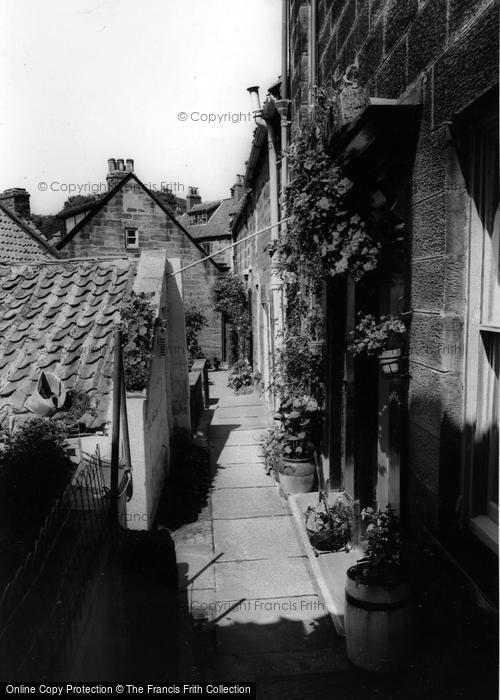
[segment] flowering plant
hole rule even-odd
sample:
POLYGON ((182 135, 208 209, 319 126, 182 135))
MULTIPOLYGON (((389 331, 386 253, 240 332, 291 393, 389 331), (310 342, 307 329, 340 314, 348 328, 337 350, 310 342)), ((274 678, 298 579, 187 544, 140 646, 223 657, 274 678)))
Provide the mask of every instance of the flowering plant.
POLYGON ((351 341, 349 348, 355 356, 365 355, 369 357, 376 356, 386 349, 399 346, 402 338, 406 335, 407 331, 405 325, 400 319, 389 315, 381 316, 378 323, 374 315, 368 314, 358 316, 358 322, 355 328, 351 333, 351 341))
POLYGON ((367 521, 366 538, 367 542, 365 556, 359 560, 356 566, 356 578, 365 583, 387 584, 400 580, 402 575, 402 564, 400 526, 400 520, 392 508, 388 507, 383 511, 376 511, 371 508, 362 509, 361 516, 362 520, 367 521))
POLYGON ((320 412, 317 401, 311 397, 306 395, 296 398, 284 398, 275 417, 280 420, 285 434, 283 441, 283 454, 286 458, 299 459, 311 456, 314 450, 313 443, 318 427, 320 412))

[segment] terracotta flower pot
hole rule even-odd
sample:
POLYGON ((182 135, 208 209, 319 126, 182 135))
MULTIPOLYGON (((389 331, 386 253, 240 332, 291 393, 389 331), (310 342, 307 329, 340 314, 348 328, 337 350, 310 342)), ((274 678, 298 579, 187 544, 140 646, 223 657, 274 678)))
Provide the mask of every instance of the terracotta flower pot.
POLYGON ((314 490, 316 471, 313 455, 300 459, 282 458, 283 465, 279 470, 279 480, 283 490, 286 495, 292 495, 300 493, 308 493, 314 490))
POLYGON ((357 566, 353 566, 347 572, 345 595, 346 599, 345 614, 345 632, 348 658, 356 666, 368 671, 385 672, 393 671, 405 666, 411 658, 413 615, 413 606, 409 583, 401 582, 384 585, 378 585, 362 582, 356 578, 357 566))

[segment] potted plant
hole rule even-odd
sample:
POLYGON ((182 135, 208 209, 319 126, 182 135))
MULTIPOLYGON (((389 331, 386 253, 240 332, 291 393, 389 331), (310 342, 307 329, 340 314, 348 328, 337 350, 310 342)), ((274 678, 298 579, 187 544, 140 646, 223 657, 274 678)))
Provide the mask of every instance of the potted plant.
POLYGON ((315 506, 308 506, 305 515, 305 523, 308 536, 313 547, 320 551, 336 552, 342 550, 347 551, 351 550, 351 523, 353 515, 353 508, 339 497, 333 504, 329 504, 327 495, 320 490, 318 502, 315 506))
POLYGON ((369 671, 385 672, 398 669, 408 661, 410 653, 413 610, 410 587, 406 577, 402 561, 400 527, 399 518, 389 506, 385 511, 375 511, 369 508, 362 510, 362 519, 367 521, 365 556, 347 571, 346 587, 345 628, 348 658, 354 665, 369 671))
POLYGON ((266 432, 262 440, 261 445, 263 455, 266 467, 266 471, 269 475, 272 473, 276 482, 279 482, 279 470, 282 465, 283 441, 286 435, 281 427, 273 427, 266 432))
POLYGON ((279 469, 280 477, 280 483, 286 496, 301 493, 307 493, 313 490, 315 484, 316 468, 313 439, 319 411, 317 403, 312 397, 302 397, 298 398, 289 398, 282 401, 279 412, 284 433, 283 441, 282 464, 279 469))
POLYGON ((228 387, 232 388, 236 394, 249 393, 253 390, 254 376, 250 363, 245 359, 238 360, 230 367, 228 375, 228 387))
POLYGON ((401 360, 402 356, 401 343, 407 332, 404 322, 393 316, 381 316, 378 322, 372 314, 359 315, 357 324, 351 335, 351 341, 349 348, 355 356, 378 357, 381 371, 385 378, 392 378, 401 373, 401 360))

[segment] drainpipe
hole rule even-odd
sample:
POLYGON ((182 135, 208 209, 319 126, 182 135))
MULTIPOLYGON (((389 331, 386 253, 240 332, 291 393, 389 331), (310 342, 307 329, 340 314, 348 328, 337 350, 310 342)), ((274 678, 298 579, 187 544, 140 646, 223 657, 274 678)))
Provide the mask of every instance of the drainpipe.
POLYGON ((310 104, 312 105, 316 96, 317 80, 317 0, 311 0, 311 25, 310 48, 310 104))
POLYGON ((117 523, 118 519, 118 492, 119 470, 120 425, 121 413, 122 379, 122 363, 121 330, 116 330, 114 336, 114 357, 113 380, 113 398, 112 417, 111 440, 111 460, 110 491, 112 522, 117 523))

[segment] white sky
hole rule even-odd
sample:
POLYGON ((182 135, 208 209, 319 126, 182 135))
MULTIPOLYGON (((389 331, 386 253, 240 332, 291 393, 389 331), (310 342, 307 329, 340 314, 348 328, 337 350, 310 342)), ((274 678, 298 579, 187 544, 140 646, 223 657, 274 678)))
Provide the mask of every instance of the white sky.
POLYGON ((108 157, 135 159, 135 171, 144 183, 159 187, 161 182, 172 183, 180 196, 186 195, 188 185, 199 186, 204 201, 228 195, 237 173, 244 172, 244 162, 248 158, 254 125, 247 117, 236 123, 225 120, 218 124, 201 122, 201 114, 249 114, 250 102, 246 87, 260 84, 262 99, 280 74, 280 38, 281 0, 55 0, 1 0, 2 44, 0 48, 0 190, 12 187, 25 187, 30 192, 32 213, 50 213, 59 210, 69 194, 63 187, 105 183, 108 157), (177 118, 181 110, 189 115, 184 123, 177 118), (47 192, 40 191, 38 182, 47 182, 47 192))

